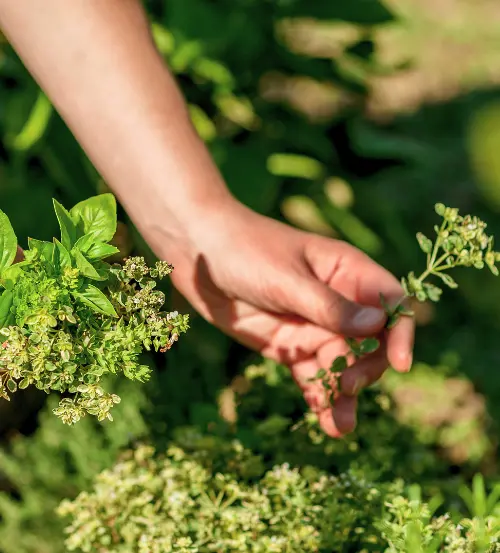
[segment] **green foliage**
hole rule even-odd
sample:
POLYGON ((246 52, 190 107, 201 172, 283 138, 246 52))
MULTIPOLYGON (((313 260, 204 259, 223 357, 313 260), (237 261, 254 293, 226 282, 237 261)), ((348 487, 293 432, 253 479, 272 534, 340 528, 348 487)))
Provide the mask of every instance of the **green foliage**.
MULTIPOLYGON (((500 545, 500 520, 480 509, 472 519, 464 518, 455 524, 449 514, 433 516, 440 500, 426 504, 421 501, 418 488, 409 489, 410 497, 402 494, 402 483, 375 484, 346 473, 331 477, 309 466, 299 470, 284 464, 264 472, 261 459, 234 441, 226 443, 191 433, 188 439, 189 451, 173 444, 162 457, 155 454, 154 448, 144 446, 126 453, 112 469, 99 474, 91 492, 83 492, 73 501, 63 501, 58 510, 60 515, 69 518, 66 545, 70 551, 151 552, 192 551, 198 553, 213 551, 292 552, 363 552, 384 550, 388 553, 484 552, 495 553, 500 545)), ((491 509, 500 507, 497 494, 490 496, 491 509)))
POLYGON ((464 518, 455 523, 448 514, 433 516, 433 508, 419 499, 399 496, 387 502, 387 519, 375 522, 375 526, 381 531, 383 539, 389 544, 385 553, 496 553, 500 547, 500 519, 489 516, 476 516, 472 519, 464 518))
MULTIPOLYGON (((496 277, 499 273, 495 263, 500 261, 500 253, 493 250, 493 236, 488 236, 485 231, 487 225, 476 216, 461 216, 458 209, 446 207, 442 204, 436 204, 435 212, 444 219, 441 226, 435 226, 436 238, 434 243, 422 233, 417 233, 416 237, 421 249, 427 256, 427 268, 418 278, 413 271, 401 281, 404 292, 404 296, 394 306, 390 306, 386 298, 380 293, 381 304, 387 315, 387 328, 394 327, 401 316, 413 316, 413 312, 407 309, 403 304, 404 300, 414 297, 420 302, 431 301, 438 302, 443 290, 436 285, 424 281, 430 276, 438 277, 449 287, 454 289, 459 286, 446 271, 458 267, 471 267, 482 270, 486 265, 496 277)), ((336 358, 328 370, 322 369, 309 381, 321 381, 327 399, 333 406, 339 385, 339 376, 348 366, 348 355, 356 359, 378 350, 379 342, 376 338, 367 338, 359 342, 350 338, 345 338, 349 349, 348 354, 336 358)))
POLYGON ((74 502, 64 502, 59 509, 60 514, 71 518, 66 544, 69 550, 114 552, 227 551, 278 552, 359 551, 366 547, 373 548, 382 544, 373 530, 372 521, 382 510, 383 501, 393 497, 396 486, 374 488, 372 484, 348 474, 335 477, 319 473, 312 469, 297 470, 283 464, 263 473, 261 460, 235 442, 227 446, 213 442, 209 448, 202 438, 198 449, 189 453, 176 446, 170 447, 165 456, 155 457, 153 448, 142 447, 130 453, 110 470, 98 475, 93 492, 80 494, 74 502), (222 452, 224 472, 217 472, 222 452))
POLYGON ((79 203, 69 212, 55 200, 54 205, 61 232, 61 241, 45 242, 30 240, 24 261, 10 268, 17 246, 12 229, 5 218, 3 226, 4 257, 8 263, 0 274, 2 284, 5 289, 0 299, 0 312, 3 325, 0 331, 4 340, 0 352, 0 396, 9 400, 9 394, 32 385, 48 393, 52 391, 72 394, 61 400, 54 413, 68 424, 73 424, 87 414, 97 416, 98 420, 112 419, 111 408, 120 401, 119 396, 105 391, 100 384, 102 378, 109 374, 123 373, 128 379, 144 381, 149 378, 152 369, 140 363, 140 355, 145 350, 166 351, 188 327, 188 318, 175 312, 163 312, 164 293, 155 289, 157 280, 169 275, 173 267, 159 260, 151 270, 140 257, 127 258, 124 265, 110 265, 101 260, 119 251, 108 243, 116 232, 116 204, 112 194, 104 194, 79 203))
POLYGON ((98 424, 94 417, 87 417, 78 424, 71 427, 62 424, 51 412, 57 405, 57 398, 48 397, 48 405, 40 415, 38 430, 31 436, 16 435, 9 445, 0 449, 0 541, 2 553, 61 553, 65 551, 63 540, 63 523, 55 514, 56 507, 64 498, 76 496, 80 490, 88 488, 96 474, 112 465, 120 451, 134 441, 148 433, 148 421, 143 413, 148 407, 147 390, 126 379, 120 379, 113 385, 124 401, 115 407, 116 418, 112 425, 98 424))

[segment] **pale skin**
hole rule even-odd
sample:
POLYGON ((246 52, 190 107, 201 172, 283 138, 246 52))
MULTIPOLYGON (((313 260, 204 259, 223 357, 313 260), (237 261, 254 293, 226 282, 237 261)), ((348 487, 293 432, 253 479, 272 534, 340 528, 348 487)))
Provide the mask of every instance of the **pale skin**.
POLYGON ((306 233, 255 213, 237 201, 229 192, 210 155, 191 124, 181 92, 153 44, 143 9, 138 0, 0 0, 0 27, 68 125, 156 254, 174 265, 173 284, 203 317, 242 343, 279 362, 288 364, 310 407, 318 413, 321 426, 328 435, 338 437, 353 430, 356 424, 357 396, 362 389, 378 380, 389 365, 403 373, 411 368, 414 331, 413 319, 405 317, 389 332, 383 331, 386 317, 379 303, 379 292, 397 301, 403 293, 396 278, 360 251, 346 243, 306 233), (318 384, 307 381, 321 368, 327 368, 335 357, 345 352, 344 335, 359 337, 381 335, 382 349, 349 367, 342 376, 341 390, 332 413, 318 384))

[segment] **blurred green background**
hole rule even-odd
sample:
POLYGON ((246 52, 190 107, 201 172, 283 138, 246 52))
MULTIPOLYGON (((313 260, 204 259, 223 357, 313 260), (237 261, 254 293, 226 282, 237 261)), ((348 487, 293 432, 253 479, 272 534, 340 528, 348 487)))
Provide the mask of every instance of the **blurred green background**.
MULTIPOLYGON (((255 210, 311 231, 350 241, 399 276, 423 263, 415 238, 416 231, 432 232, 436 201, 479 215, 488 222, 491 233, 500 235, 500 11, 498 0, 332 0, 323 3, 298 0, 153 0, 147 3, 157 46, 176 75, 190 107, 193 120, 235 194, 255 210)), ((453 498, 462 483, 480 470, 492 485, 500 480, 497 459, 500 416, 500 282, 489 273, 457 274, 460 289, 446 294, 436 310, 431 304, 419 307, 414 371, 403 377, 391 374, 362 398, 359 430, 346 441, 323 440, 312 431, 289 432, 304 410, 301 400, 282 369, 257 358, 194 315, 191 332, 166 357, 150 357, 158 369, 155 382, 142 388, 122 383, 121 422, 99 426, 88 420, 69 430, 48 414, 45 398, 35 393, 18 394, 16 402, 0 405, 0 552, 52 552, 61 550, 62 539, 52 509, 62 497, 71 497, 87 486, 95 473, 112 464, 118 450, 143 435, 162 445, 183 426, 196 426, 210 432, 235 433, 248 445, 274 460, 316 464, 335 472, 349 467, 383 480, 399 476, 422 485, 429 495, 438 492, 449 497, 448 508, 460 508, 453 498), (255 363, 253 380, 243 375, 244 368, 255 363)), ((65 126, 5 41, 0 42, 0 206, 10 217, 23 246, 28 236, 49 240, 58 230, 50 205, 53 196, 67 206, 107 188, 65 126)), ((122 211, 118 240, 123 252, 149 253, 122 211)), ((171 290, 171 303, 185 310, 182 300, 171 290)))

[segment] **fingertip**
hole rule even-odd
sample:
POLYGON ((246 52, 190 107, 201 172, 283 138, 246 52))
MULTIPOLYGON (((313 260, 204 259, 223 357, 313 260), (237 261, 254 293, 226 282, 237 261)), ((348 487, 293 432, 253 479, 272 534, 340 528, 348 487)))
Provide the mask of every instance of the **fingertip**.
POLYGON ((405 316, 400 319, 395 327, 389 331, 387 338, 387 351, 389 363, 397 372, 408 372, 411 368, 413 360, 413 351, 414 339, 415 323, 412 317, 405 316))
POLYGON ((342 435, 350 433, 356 428, 357 422, 357 403, 358 401, 356 396, 350 396, 340 395, 336 400, 333 408, 332 417, 334 425, 342 435))

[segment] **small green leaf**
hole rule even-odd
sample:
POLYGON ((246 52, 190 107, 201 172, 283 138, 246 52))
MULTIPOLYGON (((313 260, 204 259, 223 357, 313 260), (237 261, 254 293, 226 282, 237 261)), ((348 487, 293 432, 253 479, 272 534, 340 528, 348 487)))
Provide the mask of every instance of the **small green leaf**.
POLYGON ((104 259, 120 252, 119 248, 107 243, 101 242, 95 242, 85 253, 89 259, 99 260, 100 259, 104 259))
POLYGON ((6 384, 8 389, 11 393, 13 393, 17 391, 17 386, 16 382, 13 379, 9 379, 6 384))
POLYGON ((420 301, 426 301, 419 298, 419 294, 422 293, 432 301, 435 302, 439 301, 440 297, 442 293, 442 289, 432 284, 428 283, 423 284, 425 291, 417 292, 417 299, 420 301))
POLYGON ((453 289, 454 289, 458 288, 458 284, 456 282, 450 275, 443 273, 437 273, 446 285, 453 289))
POLYGON ((77 204, 71 210, 71 216, 77 225, 83 227, 84 234, 92 234, 96 240, 107 242, 111 240, 116 232, 117 221, 116 200, 112 194, 107 193, 92 197, 77 204))
POLYGON ((399 321, 400 315, 397 311, 396 313, 391 314, 388 318, 387 322, 385 326, 389 330, 395 327, 398 321, 399 321))
POLYGON ((74 296, 90 307, 96 312, 114 317, 118 316, 112 304, 100 290, 89 283, 84 290, 79 292, 73 292, 74 296))
POLYGON ((82 275, 94 280, 103 281, 107 279, 100 274, 96 269, 85 257, 79 250, 73 248, 72 252, 71 252, 76 262, 76 264, 82 275))
POLYGON ((5 213, 0 210, 0 271, 10 266, 14 261, 17 250, 17 239, 14 231, 9 219, 5 213))
POLYGON ((29 382, 29 378, 25 377, 20 381, 18 385, 19 389, 25 389, 29 386, 30 380, 29 382))
POLYGON ((52 262, 54 250, 54 242, 41 241, 36 239, 28 238, 28 246, 31 251, 36 249, 39 253, 42 259, 47 262, 52 262))
POLYGON ((64 268, 72 266, 71 256, 68 250, 56 239, 54 239, 54 250, 53 263, 56 270, 64 269, 64 268))
POLYGON ((360 345, 358 341, 352 338, 346 337, 345 340, 351 351, 355 356, 357 356, 361 355, 361 352, 360 345))
POLYGON ((15 322, 14 315, 12 312, 13 300, 13 294, 11 290, 5 290, 0 297, 0 328, 8 326, 15 322))
POLYGON ((368 354, 375 352, 379 347, 380 345, 380 341, 374 338, 365 338, 360 344, 361 353, 365 355, 368 354))
POLYGON ((95 241, 95 237, 91 234, 86 234, 82 236, 76 241, 76 242, 74 246, 75 249, 77 249, 83 253, 86 253, 95 241))
POLYGON ((5 269, 1 272, 1 276, 0 281, 4 288, 8 290, 12 290, 16 282, 19 277, 23 272, 22 266, 26 266, 27 262, 20 262, 9 267, 5 269))
POLYGON ((419 244, 423 252, 427 254, 431 253, 433 246, 433 242, 422 233, 418 232, 416 236, 419 244))
POLYGON ((379 293, 380 303, 385 312, 387 313, 391 312, 391 308, 388 302, 388 301, 382 293, 379 293))
POLYGON ((347 367, 347 358, 344 356, 340 356, 335 359, 332 364, 330 368, 330 371, 335 373, 344 371, 347 367))
POLYGON ((421 291, 416 292, 416 297, 419 302, 425 302, 427 299, 427 294, 423 290, 419 290, 421 291))
POLYGON ((68 250, 70 250, 76 242, 78 238, 78 230, 70 214, 55 198, 53 201, 55 211, 59 224, 61 232, 61 241, 64 247, 68 250))
POLYGON ((435 210, 436 212, 439 216, 443 216, 445 213, 446 208, 444 204, 441 203, 437 203, 435 206, 435 210))
POLYGON ((324 369, 320 369, 316 374, 315 379, 322 379, 327 375, 327 371, 324 369))

